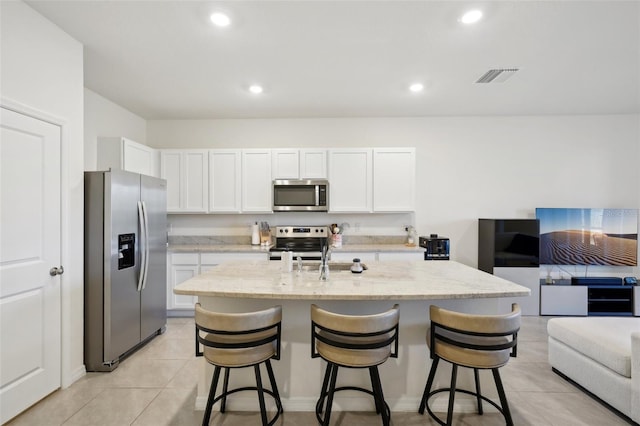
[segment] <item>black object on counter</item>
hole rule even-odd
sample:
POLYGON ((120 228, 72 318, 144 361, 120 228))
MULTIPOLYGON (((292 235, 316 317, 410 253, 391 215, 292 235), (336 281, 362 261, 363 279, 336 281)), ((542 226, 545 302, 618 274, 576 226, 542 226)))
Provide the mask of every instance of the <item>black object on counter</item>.
POLYGON ((450 256, 450 242, 449 238, 443 237, 438 237, 437 234, 431 234, 431 237, 419 237, 419 245, 425 249, 424 260, 449 260, 450 256))

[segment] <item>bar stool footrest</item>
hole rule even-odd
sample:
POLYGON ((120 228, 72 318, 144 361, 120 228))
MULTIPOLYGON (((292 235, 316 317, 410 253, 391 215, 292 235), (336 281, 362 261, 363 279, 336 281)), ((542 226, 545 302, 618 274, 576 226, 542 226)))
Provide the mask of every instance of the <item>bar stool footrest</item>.
MULTIPOLYGON (((267 426, 273 426, 279 417, 283 412, 283 408, 280 400, 276 397, 275 393, 271 390, 262 388, 262 392, 271 396, 276 404, 277 411, 272 419, 268 422, 267 426)), ((260 390, 255 386, 251 387, 245 387, 237 388, 229 390, 225 393, 218 395, 213 401, 212 406, 225 397, 238 392, 245 391, 254 391, 258 392, 260 390)))
MULTIPOLYGON (((439 418, 438 418, 429 406, 429 399, 434 395, 438 393, 446 392, 450 392, 452 388, 441 388, 432 391, 428 394, 426 399, 425 406, 428 413, 438 424, 445 426, 448 424, 439 418)), ((490 404, 498 410, 504 417, 504 412, 501 406, 492 400, 482 395, 478 395, 476 392, 470 391, 463 389, 456 389, 453 391, 466 394, 481 398, 484 401, 490 404)))
MULTIPOLYGON (((316 417, 320 424, 324 424, 324 420, 322 416, 324 402, 329 393, 328 391, 322 394, 318 400, 316 406, 316 417)), ((339 391, 348 390, 357 391, 365 393, 371 395, 375 400, 375 395, 373 391, 364 388, 352 386, 344 386, 335 388, 334 393, 339 391)), ((387 415, 387 418, 390 418, 391 413, 390 408, 386 402, 387 401, 383 401, 387 415)))

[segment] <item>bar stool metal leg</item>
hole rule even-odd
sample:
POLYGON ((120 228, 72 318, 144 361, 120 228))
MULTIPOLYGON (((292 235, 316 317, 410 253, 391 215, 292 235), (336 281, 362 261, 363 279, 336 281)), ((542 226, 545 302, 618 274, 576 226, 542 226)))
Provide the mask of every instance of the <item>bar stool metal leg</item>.
POLYGON ((262 382, 260 370, 260 364, 256 364, 254 367, 259 402, 260 410, 262 421, 263 426, 267 426, 268 422, 267 418, 263 387, 262 382))
POLYGON ((226 403, 228 388, 230 369, 225 367, 225 371, 223 383, 223 398, 222 398, 220 411, 225 414, 226 408, 226 403))
POLYGON ((432 387, 435 375, 440 358, 439 357, 435 357, 432 362, 432 363, 428 378, 427 383, 424 390, 421 402, 419 408, 419 413, 424 415, 424 413, 428 399, 428 397, 432 387))
POLYGON ((327 405, 325 411, 325 415, 323 425, 325 426, 329 426, 330 419, 331 413, 336 384, 338 370, 339 366, 332 364, 332 368, 331 377, 328 391, 327 400, 327 405))
POLYGON ((376 407, 380 406, 379 413, 381 415, 383 422, 383 426, 389 426, 390 417, 390 413, 385 402, 381 383, 379 373, 377 366, 373 366, 370 370, 373 377, 372 386, 374 394, 374 398, 376 403, 376 407))
POLYGON ((283 411, 282 405, 277 385, 270 360, 266 360, 267 371, 269 376, 270 384, 271 382, 272 391, 277 402, 279 411, 282 413, 283 411))
POLYGON ((456 364, 452 364, 452 370, 450 390, 448 409, 447 418, 447 425, 451 425, 452 423, 453 412, 455 396, 457 377, 457 370, 458 366, 456 364))
POLYGON ((474 376, 476 388, 476 395, 478 410, 478 414, 482 415, 484 413, 483 412, 480 383, 479 376, 479 370, 476 368, 474 368, 474 376))
POLYGON ((323 411, 324 403, 326 394, 327 394, 329 382, 331 375, 331 364, 327 363, 325 370, 325 373, 322 386, 320 393, 320 397, 316 405, 316 410, 317 414, 321 414, 323 411))
POLYGON ((208 426, 210 419, 214 400, 220 373, 220 367, 216 366, 214 370, 214 374, 213 374, 209 393, 206 407, 203 419, 202 426, 208 426))
POLYGON ((513 426, 513 422, 510 411, 506 396, 501 379, 498 369, 492 369, 493 374, 496 385, 498 392, 504 417, 508 426, 513 426))
POLYGON ((376 414, 380 414, 381 412, 382 407, 380 402, 378 396, 380 390, 375 376, 374 367, 370 367, 369 370, 371 383, 372 385, 372 390, 374 395, 374 399, 376 411, 376 414))

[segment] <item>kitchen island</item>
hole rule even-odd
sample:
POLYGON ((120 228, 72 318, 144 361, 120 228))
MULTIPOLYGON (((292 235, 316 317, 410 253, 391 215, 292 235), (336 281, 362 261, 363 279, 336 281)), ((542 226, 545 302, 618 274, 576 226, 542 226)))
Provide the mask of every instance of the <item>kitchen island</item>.
MULTIPOLYGON (((206 309, 223 312, 242 312, 261 309, 280 304, 283 308, 281 360, 273 363, 285 411, 313 411, 322 382, 323 360, 310 358, 310 304, 315 303, 326 309, 347 314, 368 314, 388 310, 395 302, 400 304, 399 358, 387 361, 380 369, 385 397, 393 411, 410 411, 417 410, 430 364, 425 338, 428 322, 428 308, 430 304, 469 313, 492 313, 505 312, 499 298, 530 295, 530 289, 453 261, 385 262, 370 262, 363 274, 353 274, 348 269, 348 264, 332 264, 328 281, 319 281, 318 264, 304 263, 300 272, 295 261, 292 273, 283 271, 280 262, 256 261, 241 262, 231 261, 177 285, 174 290, 176 294, 195 295, 206 309)), ((342 392, 336 399, 337 410, 372 410, 372 399, 359 393, 342 392)), ((236 395, 227 402, 230 410, 258 410, 255 394, 245 392, 236 395)), ((198 386, 197 409, 204 409, 212 370, 203 360, 205 371, 198 386)), ((365 371, 341 370, 339 379, 348 380, 351 384, 368 387, 369 376, 365 371)), ((255 383, 252 370, 233 371, 230 385, 255 383)), ((473 377, 462 370, 459 375, 460 384, 464 386, 473 377)), ((436 380, 443 383, 448 380, 446 368, 439 370, 436 380)), ((487 380, 486 392, 491 396, 493 385, 487 380)))

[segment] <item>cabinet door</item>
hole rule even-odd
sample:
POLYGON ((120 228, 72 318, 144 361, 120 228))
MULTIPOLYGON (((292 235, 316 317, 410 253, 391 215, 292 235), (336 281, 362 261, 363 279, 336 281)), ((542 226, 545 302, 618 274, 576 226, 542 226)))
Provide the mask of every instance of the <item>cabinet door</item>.
POLYGON ((209 211, 216 213, 239 213, 241 210, 241 150, 209 150, 209 211))
POLYGON ((201 253, 200 270, 203 273, 211 269, 224 262, 241 260, 242 261, 268 261, 268 252, 259 252, 255 253, 201 253))
POLYGON ((165 179, 167 183, 167 212, 169 213, 181 211, 182 201, 181 203, 182 169, 183 169, 181 152, 174 150, 161 150, 161 178, 165 179))
POLYGON ((161 177, 167 180, 167 213, 196 212, 207 212, 208 206, 208 150, 161 150, 161 177))
POLYGON ((557 285, 540 285, 540 315, 556 315, 585 316, 588 314, 588 286, 557 285))
POLYGON ((424 261, 424 252, 378 252, 378 260, 381 261, 424 261))
POLYGON ((327 149, 301 149, 299 153, 299 161, 300 179, 327 179, 327 149))
POLYGON ((377 260, 377 252, 351 252, 335 251, 331 253, 331 261, 338 262, 352 262, 354 258, 359 258, 364 264, 378 261, 377 260))
POLYGON ((333 149, 329 151, 330 212, 371 212, 372 208, 372 149, 333 149))
POLYGON ((406 212, 415 210, 415 148, 373 148, 373 212, 406 212))
POLYGON ((197 296, 181 295, 173 294, 173 289, 179 284, 197 275, 199 270, 198 265, 170 265, 170 293, 167 298, 168 302, 168 309, 186 309, 193 310, 197 300, 197 296))
POLYGON ((208 206, 208 150, 188 150, 183 153, 184 159, 184 176, 182 188, 184 195, 182 199, 184 203, 183 207, 183 211, 190 212, 207 212, 208 206))
POLYGON ((157 176, 154 166, 155 164, 154 160, 155 150, 147 146, 139 144, 130 140, 122 138, 122 147, 123 169, 132 172, 153 176, 157 176))
POLYGON ((300 178, 299 169, 299 151, 296 149, 273 149, 271 154, 272 156, 272 179, 296 179, 300 178))
POLYGON ((136 173, 139 173, 151 176, 159 176, 159 154, 157 150, 147 146, 122 137, 97 137, 97 160, 96 164, 97 170, 120 169, 136 173))
POLYGON ((253 212, 272 213, 272 204, 271 151, 267 149, 248 149, 242 151, 242 212, 253 212))

